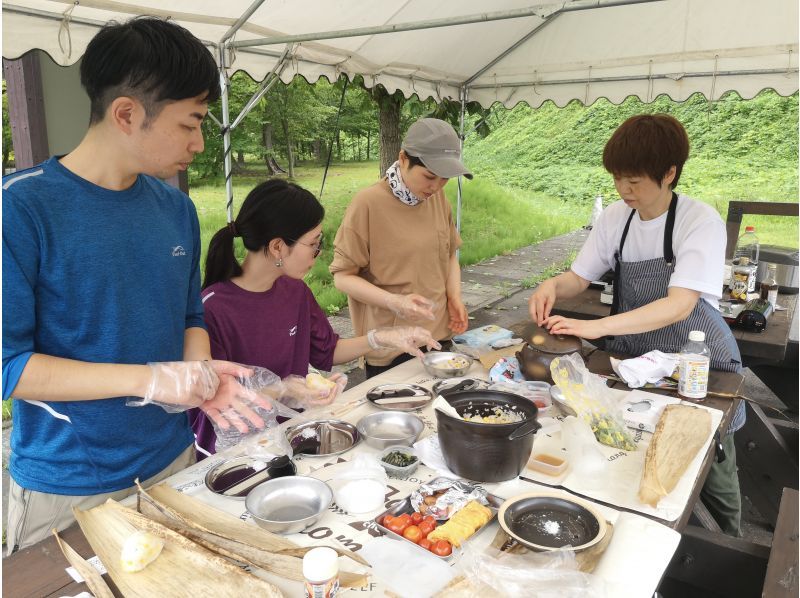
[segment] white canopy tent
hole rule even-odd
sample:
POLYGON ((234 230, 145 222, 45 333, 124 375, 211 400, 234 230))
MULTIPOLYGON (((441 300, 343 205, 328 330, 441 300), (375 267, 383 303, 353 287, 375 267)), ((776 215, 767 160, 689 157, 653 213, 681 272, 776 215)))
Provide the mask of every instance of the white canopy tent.
POLYGON ((169 10, 159 0, 134 0, 128 3, 105 0, 3 0, 3 57, 12 59, 38 47, 63 66, 76 62, 99 27, 111 19, 122 21, 139 14, 169 16, 206 42, 217 56, 223 84, 221 127, 225 139, 228 216, 232 218, 230 131, 277 77, 287 83, 298 73, 310 81, 362 75, 368 87, 381 83, 390 92, 462 101, 462 138, 464 102, 475 101, 486 107, 498 101, 509 108, 522 100, 536 108, 548 99, 561 106, 574 99, 590 104, 603 96, 616 104, 632 94, 648 102, 663 93, 679 101, 698 91, 713 101, 732 89, 746 99, 769 87, 786 96, 798 90, 798 0, 566 0, 556 3, 539 0, 445 0, 437 2, 426 0, 171 0, 169 10), (264 83, 251 104, 231 123, 227 99, 228 74, 241 69, 264 83))

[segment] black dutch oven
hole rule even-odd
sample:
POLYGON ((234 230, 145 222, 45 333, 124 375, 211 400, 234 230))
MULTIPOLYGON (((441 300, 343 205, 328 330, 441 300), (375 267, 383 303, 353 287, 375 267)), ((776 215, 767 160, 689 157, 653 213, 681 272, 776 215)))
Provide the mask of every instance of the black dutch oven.
POLYGON ((511 393, 491 390, 466 390, 448 393, 444 398, 462 417, 465 413, 483 416, 494 415, 496 407, 523 414, 524 420, 506 424, 473 422, 454 418, 435 409, 440 444, 445 462, 453 473, 470 480, 482 482, 497 482, 511 479, 519 475, 530 457, 535 432, 541 427, 537 420, 538 409, 534 403, 527 399, 511 393))

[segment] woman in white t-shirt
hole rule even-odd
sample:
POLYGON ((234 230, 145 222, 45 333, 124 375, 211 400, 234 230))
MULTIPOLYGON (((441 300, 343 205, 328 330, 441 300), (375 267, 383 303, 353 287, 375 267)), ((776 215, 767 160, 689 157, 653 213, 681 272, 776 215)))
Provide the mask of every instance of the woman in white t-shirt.
MULTIPOLYGON (((621 200, 605 209, 569 271, 540 283, 530 299, 529 305, 532 318, 555 334, 571 334, 587 339, 604 338, 606 351, 619 354, 640 355, 652 350, 678 353, 692 330, 704 330, 711 354, 711 368, 736 372, 741 371, 741 356, 733 335, 716 307, 722 291, 726 230, 719 215, 712 207, 674 192, 689 152, 689 141, 683 125, 667 114, 632 116, 616 130, 604 148, 603 165, 612 174, 621 200), (614 300, 610 316, 594 320, 582 320, 549 315, 557 299, 573 297, 584 291, 592 280, 597 280, 610 269, 614 271, 614 300)), ((732 433, 745 423, 744 406, 741 402, 727 432, 727 463, 715 463, 702 496, 725 531, 733 535, 739 534, 740 500, 732 433)))

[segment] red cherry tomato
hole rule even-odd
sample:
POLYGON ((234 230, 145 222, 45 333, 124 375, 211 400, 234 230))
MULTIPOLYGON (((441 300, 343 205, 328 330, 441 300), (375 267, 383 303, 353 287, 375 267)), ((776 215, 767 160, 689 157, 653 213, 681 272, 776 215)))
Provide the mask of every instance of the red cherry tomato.
POLYGON ((430 551, 433 545, 433 544, 430 540, 426 538, 423 538, 419 541, 418 545, 430 551))
POLYGON ((423 520, 418 526, 422 533, 423 537, 427 537, 428 534, 435 529, 437 523, 423 520))
POLYGON ((419 525, 419 523, 423 521, 423 516, 422 514, 418 512, 414 512, 411 516, 412 522, 415 525, 419 525))
POLYGON ((406 527, 398 518, 394 518, 390 523, 384 523, 384 527, 395 534, 402 535, 406 527))
POLYGON ((411 524, 412 522, 412 517, 409 513, 405 513, 396 518, 399 520, 402 520, 406 526, 411 524))
POLYGON ((425 516, 423 519, 423 521, 428 521, 434 524, 438 524, 436 518, 432 516, 428 515, 430 516, 425 516))
POLYGON ((448 541, 444 540, 438 540, 431 549, 433 553, 439 556, 449 556, 452 552, 452 546, 448 541))
POLYGON ((395 519, 395 517, 391 515, 386 515, 383 520, 382 526, 387 527, 388 527, 388 525, 392 523, 395 519))
POLYGON ((409 525, 403 532, 403 536, 407 539, 417 544, 423 538, 420 530, 418 526, 414 525, 409 525))

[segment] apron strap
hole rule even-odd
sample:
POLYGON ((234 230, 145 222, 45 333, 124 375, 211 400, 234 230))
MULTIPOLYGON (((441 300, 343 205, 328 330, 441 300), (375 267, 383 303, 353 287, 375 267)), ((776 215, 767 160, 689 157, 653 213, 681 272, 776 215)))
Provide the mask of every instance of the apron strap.
POLYGON ((637 211, 632 209, 623 231, 619 246, 614 256, 615 263, 614 270, 613 284, 612 305, 610 315, 614 315, 619 313, 620 295, 620 278, 621 272, 620 261, 621 255, 631 222, 637 211))
POLYGON ((673 191, 670 205, 668 210, 663 243, 663 251, 664 259, 668 265, 672 265, 674 261, 673 245, 672 245, 678 195, 673 191))

